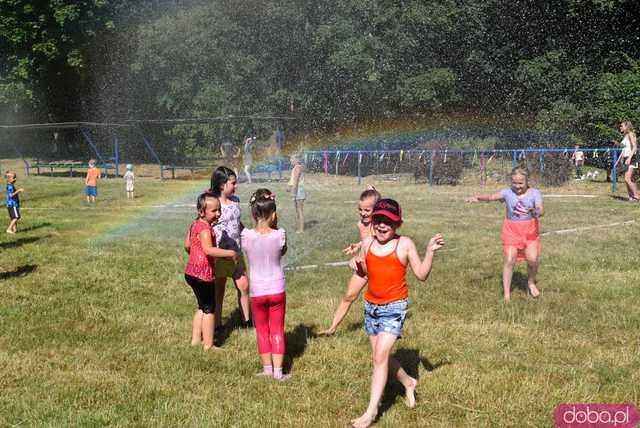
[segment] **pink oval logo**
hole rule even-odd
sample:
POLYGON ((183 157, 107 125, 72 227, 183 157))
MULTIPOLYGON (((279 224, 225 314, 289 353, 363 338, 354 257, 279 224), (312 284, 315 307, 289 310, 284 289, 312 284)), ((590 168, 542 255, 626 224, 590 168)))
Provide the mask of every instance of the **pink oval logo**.
POLYGON ((640 421, 640 410, 633 405, 627 404, 561 404, 554 411, 554 421, 559 428, 634 428, 640 421))

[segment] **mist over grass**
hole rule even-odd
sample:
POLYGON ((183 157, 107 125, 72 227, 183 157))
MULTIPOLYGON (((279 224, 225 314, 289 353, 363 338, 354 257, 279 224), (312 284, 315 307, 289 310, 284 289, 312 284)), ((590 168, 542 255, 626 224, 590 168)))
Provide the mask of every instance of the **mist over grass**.
MULTIPOLYGON (((253 377, 260 368, 254 330, 229 329, 221 338, 224 351, 210 354, 190 346, 190 323, 196 300, 182 278, 186 256, 180 244, 195 213, 190 205, 208 181, 164 181, 141 179, 136 184, 137 200, 127 201, 122 180, 101 181, 97 205, 86 205, 81 179, 20 177, 18 184, 25 188, 19 235, 0 237, 0 426, 30 425, 45 426, 249 426, 326 427, 343 426, 366 408, 371 369, 369 343, 362 327, 362 302, 357 302, 333 338, 316 338, 315 333, 328 326, 351 273, 345 266, 287 273, 287 365, 294 376, 285 384, 253 377)), ((534 301, 525 294, 525 267, 517 267, 511 305, 502 304, 500 232, 504 209, 500 203, 465 205, 462 197, 481 191, 498 191, 504 184, 429 187, 404 178, 392 182, 371 176, 365 180, 402 204, 405 223, 399 231, 413 238, 422 254, 430 236, 440 231, 447 239, 446 251, 438 253, 428 283, 418 283, 409 273, 410 313, 401 338, 394 349, 397 357, 419 382, 417 409, 408 411, 402 403, 401 387, 394 382, 387 385, 378 426, 553 426, 552 413, 557 404, 577 402, 640 403, 640 374, 638 331, 640 324, 638 281, 638 206, 611 197, 607 183, 573 182, 560 188, 541 188, 546 197, 539 284, 543 296, 534 301), (568 233, 555 232, 578 227, 611 226, 568 233), (570 196, 589 193, 594 199, 570 196)), ((295 266, 344 260, 340 250, 357 238, 355 202, 361 190, 353 177, 306 175, 308 228, 304 234, 294 234, 294 212, 283 182, 239 185, 245 225, 252 225, 246 203, 250 192, 263 185, 276 192, 280 223, 288 232, 290 251, 284 263, 295 266)), ((227 287, 223 322, 231 325, 236 315, 235 289, 227 287)))

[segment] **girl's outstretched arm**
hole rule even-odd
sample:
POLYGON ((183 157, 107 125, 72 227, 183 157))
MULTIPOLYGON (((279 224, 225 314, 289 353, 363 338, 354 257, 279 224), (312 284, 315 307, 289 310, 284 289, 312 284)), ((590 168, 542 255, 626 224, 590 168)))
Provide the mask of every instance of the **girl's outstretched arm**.
POLYGON ((373 241, 373 237, 369 237, 362 241, 359 249, 357 255, 352 258, 349 262, 349 265, 352 270, 357 273, 358 276, 363 277, 367 276, 366 254, 373 241))
POLYGON ((186 234, 183 245, 184 245, 184 248, 188 255, 190 252, 191 243, 190 239, 191 227, 190 227, 186 234))
POLYGON ((534 216, 540 218, 538 217, 542 217, 544 214, 544 204, 542 200, 538 200, 540 201, 536 201, 534 207, 534 216))
POLYGON ((497 193, 489 194, 480 194, 465 198, 464 201, 468 203, 475 203, 483 201, 489 202, 490 201, 498 201, 503 199, 501 192, 495 192, 497 193))
POLYGON ((203 251, 207 256, 216 257, 229 257, 233 258, 236 263, 239 259, 239 255, 233 250, 227 250, 223 249, 213 246, 212 237, 210 231, 204 230, 199 233, 199 237, 202 247, 203 251))
POLYGON ((408 262, 414 274, 419 281, 426 281, 431 271, 434 253, 445 245, 445 241, 441 234, 436 234, 429 242, 427 246, 427 251, 425 257, 421 260, 414 242, 408 238, 403 239, 402 245, 407 253, 408 262))
POLYGON ((285 232, 283 228, 282 233, 284 243, 282 245, 281 252, 281 256, 284 256, 286 253, 288 249, 288 245, 286 232, 285 232))

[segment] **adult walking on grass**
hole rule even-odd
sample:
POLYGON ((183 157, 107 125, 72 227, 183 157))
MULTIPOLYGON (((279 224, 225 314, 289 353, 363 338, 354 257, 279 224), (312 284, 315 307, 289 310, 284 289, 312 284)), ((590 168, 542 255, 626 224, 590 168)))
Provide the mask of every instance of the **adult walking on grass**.
POLYGON ((640 200, 637 187, 633 179, 634 170, 638 168, 637 153, 637 140, 635 131, 633 125, 630 121, 625 121, 620 124, 620 130, 625 136, 619 144, 623 147, 623 149, 618 162, 620 162, 621 168, 624 173, 624 180, 627 190, 629 200, 636 202, 640 200))

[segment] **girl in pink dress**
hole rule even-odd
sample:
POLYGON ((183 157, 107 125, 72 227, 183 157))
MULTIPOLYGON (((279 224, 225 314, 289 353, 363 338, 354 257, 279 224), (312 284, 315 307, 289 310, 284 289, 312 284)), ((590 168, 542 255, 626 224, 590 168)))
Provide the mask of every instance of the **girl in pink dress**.
POLYGON ((241 234, 242 247, 247 257, 249 272, 249 292, 258 345, 258 349, 263 367, 263 371, 258 375, 271 376, 275 379, 281 380, 289 377, 283 375, 283 363, 285 351, 285 343, 284 326, 286 299, 284 273, 281 266, 281 257, 286 253, 287 247, 285 230, 277 227, 277 220, 275 195, 267 189, 258 189, 252 196, 250 200, 251 211, 255 222, 255 229, 244 229, 241 234))
POLYGON ((202 343, 205 350, 213 348, 218 349, 214 345, 215 276, 213 257, 231 257, 238 261, 239 255, 235 251, 222 249, 214 247, 215 239, 212 232, 212 227, 220 216, 220 204, 218 199, 207 193, 202 193, 197 200, 198 218, 191 224, 184 241, 184 247, 189 256, 185 271, 185 280, 192 288, 197 300, 198 306, 192 321, 192 337, 191 344, 195 346, 202 343))

